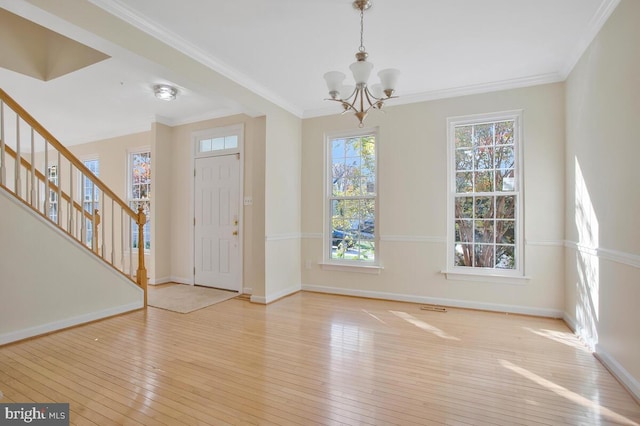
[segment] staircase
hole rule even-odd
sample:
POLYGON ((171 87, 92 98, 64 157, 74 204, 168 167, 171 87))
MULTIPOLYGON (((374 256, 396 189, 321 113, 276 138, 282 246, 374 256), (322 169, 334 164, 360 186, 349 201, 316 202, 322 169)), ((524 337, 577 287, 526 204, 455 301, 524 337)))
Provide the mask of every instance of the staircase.
MULTIPOLYGON (((4 91, 0 88, 0 188, 38 216, 52 228, 56 228, 102 263, 141 288, 144 293, 144 307, 147 303, 147 273, 144 262, 143 226, 146 220, 142 207, 135 211, 98 178, 78 159, 4 91), (137 227, 137 242, 132 238, 137 227)), ((12 244, 7 241, 0 241, 0 244, 12 244)), ((0 211, 0 221, 4 219, 0 211)))

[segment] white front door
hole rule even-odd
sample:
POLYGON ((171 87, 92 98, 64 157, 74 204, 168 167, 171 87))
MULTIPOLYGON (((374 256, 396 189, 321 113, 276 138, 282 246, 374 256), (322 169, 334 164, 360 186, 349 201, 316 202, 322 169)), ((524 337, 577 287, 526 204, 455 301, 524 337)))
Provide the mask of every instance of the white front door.
POLYGON ((195 159, 195 284, 237 291, 241 291, 241 260, 239 226, 240 163, 238 154, 200 158, 195 159))

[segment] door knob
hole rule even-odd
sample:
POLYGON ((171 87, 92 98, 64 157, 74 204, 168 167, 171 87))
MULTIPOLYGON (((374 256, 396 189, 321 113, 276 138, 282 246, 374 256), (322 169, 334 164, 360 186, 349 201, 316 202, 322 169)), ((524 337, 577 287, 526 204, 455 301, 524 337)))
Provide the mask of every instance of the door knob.
POLYGON ((238 232, 236 229, 235 232, 234 230, 232 234, 235 236, 239 235, 238 234, 238 232))

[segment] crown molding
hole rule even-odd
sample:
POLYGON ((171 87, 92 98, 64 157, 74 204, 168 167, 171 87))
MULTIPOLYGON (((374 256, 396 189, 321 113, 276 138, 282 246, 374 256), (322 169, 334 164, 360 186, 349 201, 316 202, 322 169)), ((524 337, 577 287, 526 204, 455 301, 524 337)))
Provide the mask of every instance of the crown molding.
POLYGON ((227 78, 272 103, 301 118, 303 114, 302 110, 260 84, 253 79, 214 57, 209 53, 205 52, 183 38, 160 25, 147 20, 119 0, 88 0, 93 4, 127 23, 144 32, 227 78))
POLYGON ((595 38, 613 12, 619 4, 621 0, 605 0, 592 18, 586 30, 565 62, 561 70, 561 74, 564 81, 567 78, 578 62, 595 38))
MULTIPOLYGON (((386 103, 389 106, 401 105, 458 97, 500 91, 553 83, 561 82, 565 80, 562 75, 555 73, 544 74, 494 82, 477 84, 432 91, 403 95, 386 103)), ((304 110, 303 119, 337 114, 342 112, 334 107, 304 110)))
MULTIPOLYGON (((300 118, 304 119, 338 114, 340 112, 333 105, 325 107, 305 109, 291 103, 246 75, 220 60, 213 57, 178 35, 158 24, 149 21, 119 0, 89 0, 91 3, 168 45, 174 48, 225 77, 300 118)), ((587 29, 561 68, 558 72, 505 80, 404 95, 387 103, 390 106, 408 104, 526 87, 560 82, 564 82, 586 50, 620 2, 622 0, 605 0, 591 20, 587 29)))

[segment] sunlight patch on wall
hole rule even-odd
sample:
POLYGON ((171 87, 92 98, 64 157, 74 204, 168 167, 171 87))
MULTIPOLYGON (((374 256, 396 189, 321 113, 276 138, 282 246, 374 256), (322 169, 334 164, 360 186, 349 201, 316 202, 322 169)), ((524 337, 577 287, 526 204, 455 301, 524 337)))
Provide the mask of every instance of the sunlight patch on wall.
POLYGON ((597 251, 599 244, 599 225, 595 210, 577 156, 575 162, 575 222, 578 234, 578 239, 576 255, 576 260, 578 280, 577 285, 577 294, 576 317, 579 329, 575 331, 593 350, 598 341, 597 323, 599 319, 599 259, 597 255, 597 251))

